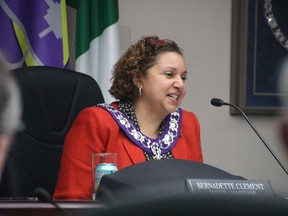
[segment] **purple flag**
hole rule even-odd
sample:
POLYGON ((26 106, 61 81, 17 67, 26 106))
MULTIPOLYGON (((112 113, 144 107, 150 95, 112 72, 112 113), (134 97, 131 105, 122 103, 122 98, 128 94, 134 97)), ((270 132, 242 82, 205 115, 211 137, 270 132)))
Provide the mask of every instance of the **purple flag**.
POLYGON ((62 68, 68 67, 69 58, 66 10, 65 0, 0 0, 0 49, 11 69, 24 66, 43 65, 52 66, 62 68))

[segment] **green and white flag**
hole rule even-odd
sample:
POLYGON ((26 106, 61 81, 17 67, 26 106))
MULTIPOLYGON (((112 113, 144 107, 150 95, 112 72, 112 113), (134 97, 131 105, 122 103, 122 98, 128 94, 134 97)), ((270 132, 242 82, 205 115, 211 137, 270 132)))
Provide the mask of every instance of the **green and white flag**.
POLYGON ((76 71, 82 72, 91 76, 97 81, 102 91, 106 103, 112 102, 112 98, 108 91, 111 86, 110 78, 113 67, 120 55, 119 19, 118 4, 118 0, 82 0, 77 2, 76 43, 76 71))

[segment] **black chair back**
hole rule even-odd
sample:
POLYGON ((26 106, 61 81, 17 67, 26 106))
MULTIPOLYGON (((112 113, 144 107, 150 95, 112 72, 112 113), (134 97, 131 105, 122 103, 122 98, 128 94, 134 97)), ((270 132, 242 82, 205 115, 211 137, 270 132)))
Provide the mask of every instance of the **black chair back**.
POLYGON ((0 186, 0 197, 33 196, 33 191, 38 187, 45 188, 52 196, 57 180, 63 144, 66 135, 77 115, 83 108, 95 105, 104 102, 102 93, 96 81, 88 75, 70 70, 44 66, 36 66, 32 67, 19 68, 12 71, 19 83, 22 94, 23 106, 23 111, 22 120, 24 124, 23 130, 16 133, 7 159, 0 186))

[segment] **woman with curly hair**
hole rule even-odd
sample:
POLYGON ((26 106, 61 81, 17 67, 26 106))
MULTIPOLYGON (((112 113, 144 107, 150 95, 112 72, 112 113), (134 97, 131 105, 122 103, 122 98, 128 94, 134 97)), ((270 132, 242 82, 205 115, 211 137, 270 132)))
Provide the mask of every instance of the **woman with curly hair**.
POLYGON ((92 190, 91 163, 91 153, 116 152, 118 159, 117 166, 119 170, 132 165, 150 160, 175 159, 193 160, 199 162, 203 162, 200 140, 200 128, 198 120, 194 113, 183 110, 179 107, 186 93, 186 83, 187 73, 182 51, 174 41, 164 39, 160 39, 156 36, 144 37, 130 47, 117 62, 114 67, 112 79, 112 85, 109 92, 117 100, 110 104, 100 104, 94 107, 86 108, 80 113, 66 137, 58 181, 53 199, 91 199, 92 190))

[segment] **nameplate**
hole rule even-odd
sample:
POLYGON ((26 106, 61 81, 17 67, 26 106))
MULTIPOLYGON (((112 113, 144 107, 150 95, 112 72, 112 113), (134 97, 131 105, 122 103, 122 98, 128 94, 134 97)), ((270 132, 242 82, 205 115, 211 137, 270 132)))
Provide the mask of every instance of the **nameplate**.
POLYGON ((186 191, 199 195, 219 195, 230 196, 228 195, 237 196, 255 196, 268 197, 275 196, 271 188, 269 181, 259 180, 222 180, 216 179, 218 180, 202 179, 186 179, 185 182, 186 191))

